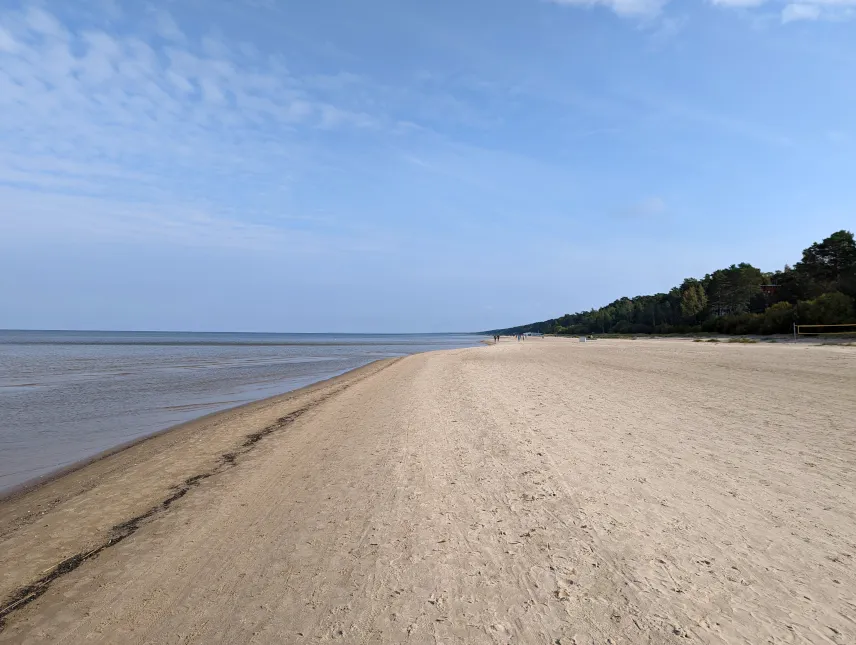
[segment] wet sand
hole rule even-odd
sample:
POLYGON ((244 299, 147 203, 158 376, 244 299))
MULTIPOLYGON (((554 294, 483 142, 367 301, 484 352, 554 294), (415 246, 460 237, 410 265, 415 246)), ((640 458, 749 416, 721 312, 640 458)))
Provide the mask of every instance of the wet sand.
POLYGON ((7 609, 0 642, 209 643, 690 643, 856 643, 856 352, 855 348, 653 340, 578 342, 567 339, 504 340, 496 346, 428 353, 373 364, 322 384, 203 419, 137 444, 0 504, 0 608, 7 609))

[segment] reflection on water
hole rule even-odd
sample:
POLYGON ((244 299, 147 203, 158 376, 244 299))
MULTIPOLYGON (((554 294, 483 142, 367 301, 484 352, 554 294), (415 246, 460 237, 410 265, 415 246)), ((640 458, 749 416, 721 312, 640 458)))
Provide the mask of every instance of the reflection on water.
POLYGON ((436 349, 475 346, 482 338, 474 335, 387 335, 98 332, 0 331, 0 492, 113 447, 201 415, 298 388, 380 359, 436 349))

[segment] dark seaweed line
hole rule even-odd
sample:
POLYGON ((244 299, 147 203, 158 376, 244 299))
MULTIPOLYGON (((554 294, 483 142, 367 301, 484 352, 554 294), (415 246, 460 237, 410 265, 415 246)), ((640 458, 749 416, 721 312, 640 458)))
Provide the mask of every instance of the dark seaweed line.
POLYGON ((185 479, 183 483, 173 487, 172 494, 143 513, 112 527, 109 539, 90 551, 76 554, 62 561, 41 578, 31 584, 21 588, 12 594, 7 605, 0 610, 0 631, 6 626, 6 619, 9 614, 22 608, 45 593, 53 581, 77 568, 85 562, 96 557, 104 550, 121 542, 135 533, 148 520, 167 511, 173 503, 183 497, 201 482, 236 465, 239 457, 249 452, 260 441, 267 436, 289 425, 311 408, 319 404, 331 395, 328 395, 279 419, 273 424, 260 431, 246 436, 244 441, 238 449, 221 455, 216 466, 210 470, 185 479))
POLYGON ((250 452, 258 442, 271 434, 288 426, 309 410, 317 406, 356 383, 367 377, 355 380, 280 418, 274 423, 257 432, 246 435, 243 443, 234 451, 222 454, 219 458, 216 466, 210 470, 187 478, 182 484, 173 487, 173 493, 163 500, 143 513, 112 527, 109 539, 90 551, 78 553, 64 560, 52 568, 48 573, 31 584, 21 588, 11 594, 6 603, 0 610, 0 633, 6 626, 6 620, 10 614, 21 609, 47 592, 51 584, 57 579, 75 570, 85 562, 96 557, 103 551, 121 542, 132 535, 143 526, 145 522, 167 511, 175 501, 179 500, 204 480, 209 478, 237 465, 238 458, 250 452))

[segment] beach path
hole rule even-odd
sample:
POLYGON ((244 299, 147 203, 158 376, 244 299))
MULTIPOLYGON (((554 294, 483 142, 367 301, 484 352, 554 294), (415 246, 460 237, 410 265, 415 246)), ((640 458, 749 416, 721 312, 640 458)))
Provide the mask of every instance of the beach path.
POLYGON ((422 354, 380 363, 291 395, 213 416, 120 452, 0 505, 0 598, 24 600, 6 616, 0 643, 577 643, 855 643, 856 624, 856 349, 845 347, 710 343, 669 340, 615 340, 581 343, 568 339, 502 340, 498 345, 422 354), (31 600, 20 592, 73 554, 88 555, 81 565, 45 583, 31 600))

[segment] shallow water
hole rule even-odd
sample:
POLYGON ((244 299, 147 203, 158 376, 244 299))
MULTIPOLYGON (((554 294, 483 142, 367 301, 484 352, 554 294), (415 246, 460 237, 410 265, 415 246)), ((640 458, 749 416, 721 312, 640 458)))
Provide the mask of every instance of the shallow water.
POLYGON ((0 331, 0 492, 132 440, 209 413, 292 390, 348 371, 375 360, 437 349, 476 346, 481 336, 444 334, 434 335, 273 334, 132 332, 0 331))

